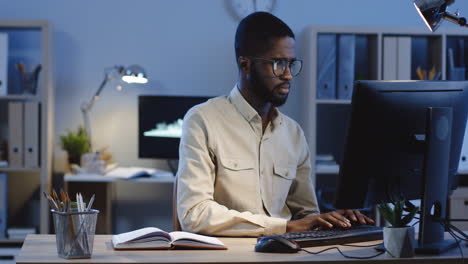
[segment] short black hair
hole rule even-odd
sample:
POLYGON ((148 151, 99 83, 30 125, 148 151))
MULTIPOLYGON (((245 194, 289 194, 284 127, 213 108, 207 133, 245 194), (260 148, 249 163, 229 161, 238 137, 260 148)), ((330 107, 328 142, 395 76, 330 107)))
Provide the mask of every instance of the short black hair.
POLYGON ((268 51, 271 47, 271 41, 277 38, 288 37, 295 38, 294 34, 288 25, 272 14, 265 12, 255 12, 242 19, 238 26, 235 37, 235 45, 236 61, 241 56, 258 56, 268 51))

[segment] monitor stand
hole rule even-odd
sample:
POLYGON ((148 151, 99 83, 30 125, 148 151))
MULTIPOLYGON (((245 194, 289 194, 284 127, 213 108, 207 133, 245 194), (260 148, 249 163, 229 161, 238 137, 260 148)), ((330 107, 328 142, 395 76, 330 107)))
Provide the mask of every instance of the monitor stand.
POLYGON ((421 202, 420 224, 417 247, 414 252, 422 254, 439 254, 457 246, 457 243, 453 240, 445 240, 444 237, 445 228, 441 221, 442 219, 446 219, 446 208, 448 192, 448 184, 452 120, 453 112, 451 107, 429 107, 427 111, 426 121, 425 150, 423 172, 423 190, 421 202))
MULTIPOLYGON (((432 107, 427 109, 426 124, 426 131, 425 135, 415 135, 415 139, 425 144, 425 150, 423 172, 423 190, 421 202, 420 217, 420 222, 417 245, 415 249, 415 254, 440 254, 458 245, 454 240, 444 240, 444 233, 445 229, 439 219, 446 219, 446 203, 448 192, 447 188, 448 182, 452 117, 452 108, 446 107, 432 107)), ((380 245, 374 248, 378 251, 385 251, 384 245, 380 245)))

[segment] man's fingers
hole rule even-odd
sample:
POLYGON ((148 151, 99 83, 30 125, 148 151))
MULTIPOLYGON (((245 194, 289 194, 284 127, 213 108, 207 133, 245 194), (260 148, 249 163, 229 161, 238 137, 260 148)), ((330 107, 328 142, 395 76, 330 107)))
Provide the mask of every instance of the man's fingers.
POLYGON ((373 224, 376 222, 371 218, 370 218, 365 215, 362 216, 365 218, 365 219, 367 223, 373 224))
POLYGON ((317 224, 322 227, 331 228, 333 227, 333 224, 329 222, 322 217, 318 217, 317 220, 318 223, 317 224))
POLYGON ((354 210, 345 210, 345 215, 346 217, 351 219, 353 222, 357 222, 358 220, 358 218, 357 218, 354 210))
POLYGON ((323 215, 325 216, 327 220, 331 222, 337 226, 344 227, 350 227, 351 225, 351 224, 347 218, 346 218, 342 215, 336 212, 331 212, 323 215))
POLYGON ((354 210, 354 216, 355 214, 358 218, 360 223, 363 224, 369 224, 367 223, 373 224, 374 222, 374 220, 361 213, 360 211, 356 210, 354 210))

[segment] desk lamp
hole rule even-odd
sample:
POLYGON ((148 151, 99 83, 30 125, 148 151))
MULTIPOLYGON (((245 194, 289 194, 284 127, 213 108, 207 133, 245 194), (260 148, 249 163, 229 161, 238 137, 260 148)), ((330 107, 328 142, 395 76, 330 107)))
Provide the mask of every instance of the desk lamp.
MULTIPOLYGON (((89 113, 94 104, 99 98, 99 96, 105 86, 108 82, 119 78, 127 83, 138 83, 142 84, 147 83, 148 80, 145 72, 143 68, 138 65, 132 65, 127 67, 120 66, 116 66, 105 69, 105 78, 101 83, 99 87, 89 102, 82 103, 81 108, 82 114, 83 114, 85 130, 87 134, 89 139, 90 149, 93 150, 92 147, 91 126, 89 118, 89 113)), ((116 89, 121 90, 120 85, 116 89)))
POLYGON ((467 26, 467 22, 466 18, 458 16, 458 12, 454 13, 450 13, 446 11, 447 6, 453 3, 455 0, 416 0, 413 2, 421 17, 432 32, 435 32, 444 19, 453 23, 457 24, 461 26, 467 26))

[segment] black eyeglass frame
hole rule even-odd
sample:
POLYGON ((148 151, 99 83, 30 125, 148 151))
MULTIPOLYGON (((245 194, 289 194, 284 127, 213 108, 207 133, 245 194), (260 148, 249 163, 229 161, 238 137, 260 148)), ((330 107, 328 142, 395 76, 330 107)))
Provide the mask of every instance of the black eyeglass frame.
POLYGON ((287 61, 289 60, 283 58, 279 59, 270 59, 258 57, 250 56, 247 57, 253 59, 257 60, 261 60, 271 62, 273 74, 277 77, 278 77, 282 76, 285 72, 286 71, 286 67, 289 67, 289 70, 291 74, 291 76, 296 77, 301 73, 303 66, 303 60, 299 59, 295 59, 291 61, 287 61), (295 63, 293 62, 300 62, 300 67, 297 73, 295 75, 291 70, 291 63, 295 63), (275 73, 275 69, 277 68, 279 63, 281 63, 283 69, 281 74, 279 74, 279 75, 275 73), (284 64, 287 63, 286 65, 284 64))

